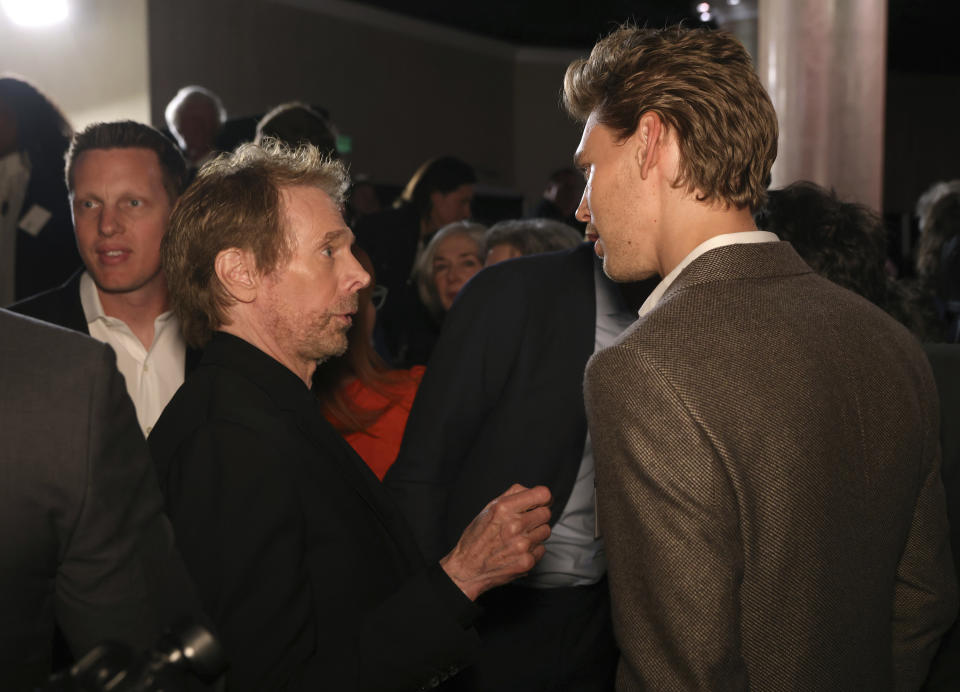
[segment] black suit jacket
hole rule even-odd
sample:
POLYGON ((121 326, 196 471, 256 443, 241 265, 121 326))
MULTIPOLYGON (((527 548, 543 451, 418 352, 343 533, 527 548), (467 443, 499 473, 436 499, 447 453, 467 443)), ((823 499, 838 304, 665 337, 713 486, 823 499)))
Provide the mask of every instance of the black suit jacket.
POLYGON ((14 286, 15 299, 19 300, 59 285, 81 266, 81 261, 77 250, 68 195, 61 168, 48 172, 34 170, 29 180, 20 214, 20 221, 37 205, 52 214, 36 234, 28 233, 20 228, 17 229, 14 286))
MULTIPOLYGON (((62 285, 22 300, 10 306, 8 310, 85 334, 90 335, 80 296, 80 280, 83 272, 81 268, 62 285)), ((199 362, 201 352, 188 346, 186 350, 185 365, 185 373, 191 372, 199 362)))
POLYGON ((243 340, 218 332, 206 347, 201 363, 168 405, 149 438, 170 515, 187 565, 198 586, 205 607, 216 623, 231 663, 227 686, 232 690, 316 689, 345 690, 404 690, 437 684, 470 660, 479 641, 470 625, 476 609, 436 565, 427 568, 397 509, 369 469, 323 418, 314 395, 291 371, 243 340))
POLYGON ((0 593, 0 690, 32 690, 49 676, 54 622, 60 626, 74 655, 79 656, 104 639, 119 640, 140 651, 154 644, 165 626, 184 614, 199 615, 199 604, 176 550, 152 465, 111 348, 87 337, 0 310, 0 593))
POLYGON ((582 457, 587 428, 582 393, 582 376, 595 342, 595 300, 593 247, 585 244, 570 251, 532 256, 504 262, 483 270, 464 288, 448 316, 414 403, 398 458, 384 479, 410 521, 428 558, 446 554, 470 520, 492 499, 515 482, 530 486, 544 483, 553 492, 555 521, 569 497, 582 457))

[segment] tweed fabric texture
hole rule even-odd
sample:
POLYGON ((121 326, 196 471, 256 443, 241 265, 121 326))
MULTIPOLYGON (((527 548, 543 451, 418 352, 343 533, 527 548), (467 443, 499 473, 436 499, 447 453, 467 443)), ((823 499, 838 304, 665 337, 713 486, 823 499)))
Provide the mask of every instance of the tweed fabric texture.
POLYGON ((585 380, 586 407, 596 456, 600 528, 606 540, 616 635, 621 652, 618 690, 855 690, 917 689, 957 605, 939 463, 938 412, 935 388, 924 352, 907 331, 872 304, 814 274, 788 243, 723 246, 696 259, 667 291, 659 305, 588 363, 585 380))

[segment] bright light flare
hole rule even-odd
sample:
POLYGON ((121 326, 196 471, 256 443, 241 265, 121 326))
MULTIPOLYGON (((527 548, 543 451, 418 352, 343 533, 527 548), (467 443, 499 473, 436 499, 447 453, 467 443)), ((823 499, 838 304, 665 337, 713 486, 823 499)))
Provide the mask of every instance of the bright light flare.
POLYGON ((0 5, 12 21, 19 26, 34 28, 48 26, 65 20, 68 15, 68 0, 0 0, 0 5))
POLYGON ((703 22, 709 22, 712 18, 712 16, 710 12, 702 12, 700 15, 700 20, 703 22))
POLYGON ((710 9, 710 4, 707 2, 702 2, 697 5, 696 9, 699 14, 708 13, 710 9))

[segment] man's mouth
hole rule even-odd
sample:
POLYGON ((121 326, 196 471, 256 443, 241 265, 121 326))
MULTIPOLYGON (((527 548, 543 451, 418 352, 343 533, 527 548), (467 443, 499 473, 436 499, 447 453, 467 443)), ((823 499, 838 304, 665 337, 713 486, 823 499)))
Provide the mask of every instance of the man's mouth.
POLYGON ((123 261, 131 254, 129 250, 123 249, 97 249, 96 253, 99 260, 102 264, 116 264, 123 261))
POLYGON ((584 238, 586 242, 596 242, 599 238, 599 234, 593 224, 588 224, 585 230, 584 238))

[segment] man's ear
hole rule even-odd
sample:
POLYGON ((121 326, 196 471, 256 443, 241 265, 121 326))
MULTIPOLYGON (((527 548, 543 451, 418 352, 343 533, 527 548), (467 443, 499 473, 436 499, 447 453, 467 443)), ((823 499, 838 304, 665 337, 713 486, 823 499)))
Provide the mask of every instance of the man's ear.
POLYGON ((666 130, 664 123, 657 113, 648 111, 641 116, 635 134, 638 140, 637 155, 640 168, 641 178, 646 179, 651 169, 657 165, 661 158, 661 152, 665 142, 666 130))
POLYGON ((260 277, 256 269, 254 256, 249 251, 236 248, 227 248, 217 254, 214 265, 215 272, 222 285, 235 300, 245 303, 250 303, 256 298, 260 277))

